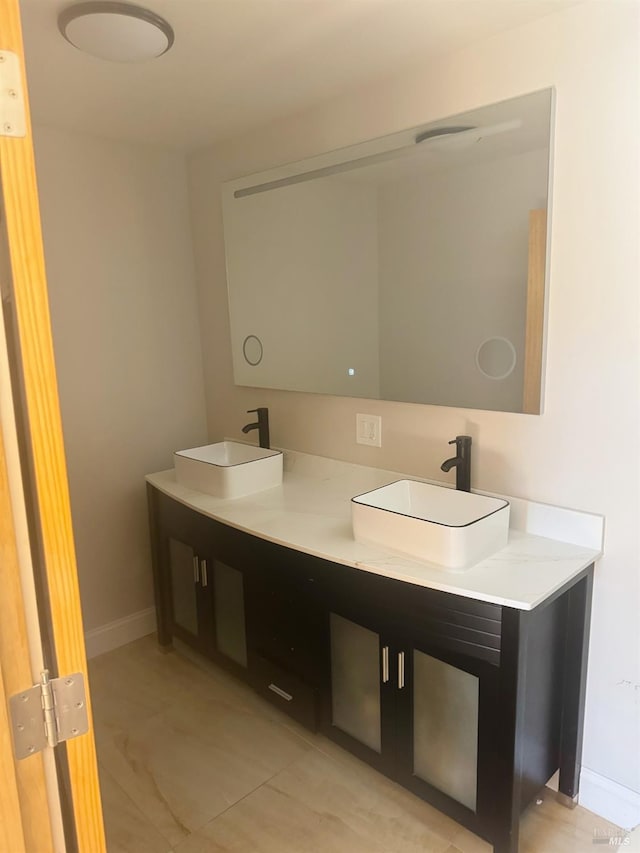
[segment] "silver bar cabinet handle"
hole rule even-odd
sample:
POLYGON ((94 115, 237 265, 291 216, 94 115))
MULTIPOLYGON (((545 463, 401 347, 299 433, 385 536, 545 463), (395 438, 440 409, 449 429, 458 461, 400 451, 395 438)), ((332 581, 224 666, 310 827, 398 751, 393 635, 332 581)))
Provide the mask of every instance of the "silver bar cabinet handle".
POLYGON ((403 689, 405 685, 405 655, 404 650, 398 654, 398 688, 403 689))
POLYGON ((275 693, 279 696, 287 701, 292 701, 293 697, 292 695, 286 692, 273 683, 268 684, 268 689, 275 693))
POLYGON ((196 585, 199 581, 199 561, 197 555, 193 555, 194 582, 196 585))
POLYGON ((389 646, 384 646, 382 650, 382 679, 383 683, 389 682, 389 646))
POLYGON ((207 568, 207 563, 205 559, 201 559, 201 568, 202 584, 203 588, 207 587, 208 583, 207 568))

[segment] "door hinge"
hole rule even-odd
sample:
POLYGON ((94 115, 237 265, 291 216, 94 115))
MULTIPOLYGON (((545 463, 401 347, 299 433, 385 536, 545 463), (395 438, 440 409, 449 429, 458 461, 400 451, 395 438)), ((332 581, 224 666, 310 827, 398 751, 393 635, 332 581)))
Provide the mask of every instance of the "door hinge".
POLYGON ((25 106, 20 61, 17 54, 6 50, 0 50, 0 136, 21 137, 26 137, 26 123, 25 106))
POLYGON ((15 755, 17 759, 22 759, 42 750, 48 746, 54 747, 62 742, 86 733, 89 729, 83 673, 76 673, 51 680, 47 669, 41 673, 41 683, 11 697, 9 703, 15 755))

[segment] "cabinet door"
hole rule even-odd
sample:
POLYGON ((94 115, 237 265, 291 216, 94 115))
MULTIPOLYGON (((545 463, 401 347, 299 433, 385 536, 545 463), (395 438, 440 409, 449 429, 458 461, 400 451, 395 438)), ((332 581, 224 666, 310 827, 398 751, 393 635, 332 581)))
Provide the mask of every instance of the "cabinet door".
POLYGON ((325 730, 330 737, 373 765, 388 772, 393 756, 392 732, 393 724, 393 688, 394 684, 393 649, 384 643, 381 632, 366 624, 345 617, 336 612, 329 612, 329 638, 330 656, 329 689, 325 698, 325 730))
POLYGON ((193 545, 173 536, 168 536, 166 540, 167 556, 167 573, 170 609, 171 632, 184 641, 201 651, 206 651, 210 641, 210 593, 206 559, 200 557, 193 545))
POLYGON ((242 677, 246 677, 247 663, 247 638, 245 615, 246 578, 243 554, 235 555, 237 536, 214 521, 163 496, 152 495, 152 511, 154 523, 152 530, 157 544, 155 558, 159 568, 155 577, 162 641, 169 642, 174 635, 208 657, 212 658, 242 677))
POLYGON ((416 649, 412 649, 413 680, 413 774, 474 811, 476 807, 477 785, 479 677, 416 649))
POLYGON ((450 814, 456 812, 468 820, 474 820, 478 809, 479 726, 482 670, 486 665, 434 648, 407 643, 402 651, 405 675, 398 695, 399 781, 438 806, 446 806, 450 814))
POLYGON ((208 594, 203 598, 209 628, 207 644, 205 650, 209 657, 242 678, 247 678, 247 638, 245 614, 247 558, 236 547, 237 538, 216 521, 202 516, 197 516, 194 537, 198 551, 201 583, 208 594))
POLYGON ((214 655, 233 669, 238 667, 242 670, 247 670, 247 642, 245 612, 245 585, 243 572, 218 559, 214 559, 212 567, 213 583, 214 633, 214 655))

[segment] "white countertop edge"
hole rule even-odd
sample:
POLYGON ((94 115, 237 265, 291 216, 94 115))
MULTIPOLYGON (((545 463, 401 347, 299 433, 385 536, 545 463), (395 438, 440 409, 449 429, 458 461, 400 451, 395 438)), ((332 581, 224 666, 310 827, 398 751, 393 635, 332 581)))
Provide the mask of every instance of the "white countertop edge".
POLYGON ((431 580, 427 583, 421 581, 410 574, 391 570, 385 565, 379 567, 372 563, 359 563, 356 567, 363 570, 401 581, 427 587, 432 589, 507 607, 527 611, 532 610, 555 593, 594 562, 601 554, 585 556, 584 560, 577 559, 575 565, 570 574, 557 581, 554 585, 547 587, 544 592, 528 601, 513 597, 503 596, 479 590, 473 590, 469 588, 462 589, 445 583, 431 580))
POLYGON ((599 516, 589 516, 585 525, 580 517, 588 514, 502 496, 516 504, 515 521, 507 547, 464 572, 445 572, 439 567, 407 558, 386 549, 356 543, 351 534, 350 499, 354 495, 407 475, 312 456, 285 450, 285 478, 282 486, 235 500, 224 500, 187 489, 176 482, 173 469, 146 476, 147 482, 181 503, 215 520, 273 543, 323 559, 390 578, 462 596, 523 610, 531 610, 558 590, 602 555, 603 550, 518 529, 532 517, 537 527, 551 518, 554 527, 570 525, 575 516, 578 523, 568 535, 586 531, 588 540, 593 542, 599 524, 602 531, 603 519, 599 516), (301 509, 301 498, 308 488, 309 509, 301 509), (292 508, 287 508, 287 499, 291 500, 292 508))

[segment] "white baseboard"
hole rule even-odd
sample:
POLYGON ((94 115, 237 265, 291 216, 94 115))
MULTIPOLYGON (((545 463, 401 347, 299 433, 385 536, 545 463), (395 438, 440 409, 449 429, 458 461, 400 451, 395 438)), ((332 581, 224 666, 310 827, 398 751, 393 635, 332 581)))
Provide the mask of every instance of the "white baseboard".
POLYGON ((86 652, 88 658, 92 658, 126 644, 156 631, 156 619, 155 608, 151 607, 86 632, 85 636, 86 652))
POLYGON ((588 810, 605 818, 620 827, 628 830, 640 825, 640 794, 613 781, 583 766, 581 771, 580 782, 579 804, 588 810))

